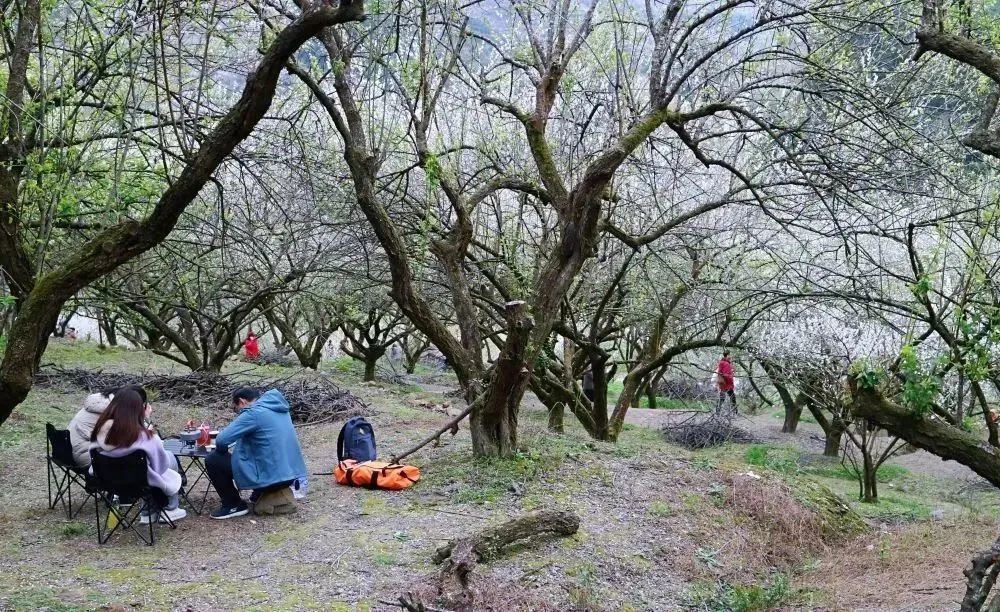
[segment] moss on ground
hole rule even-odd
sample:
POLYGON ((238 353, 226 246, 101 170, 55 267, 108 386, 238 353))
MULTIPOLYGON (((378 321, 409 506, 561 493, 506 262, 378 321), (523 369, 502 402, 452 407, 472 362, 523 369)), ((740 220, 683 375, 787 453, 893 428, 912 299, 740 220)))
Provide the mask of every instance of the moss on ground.
POLYGON ((800 501, 820 515, 824 538, 832 540, 843 539, 858 535, 868 531, 869 527, 860 514, 828 487, 809 478, 799 477, 788 482, 790 492, 800 501))

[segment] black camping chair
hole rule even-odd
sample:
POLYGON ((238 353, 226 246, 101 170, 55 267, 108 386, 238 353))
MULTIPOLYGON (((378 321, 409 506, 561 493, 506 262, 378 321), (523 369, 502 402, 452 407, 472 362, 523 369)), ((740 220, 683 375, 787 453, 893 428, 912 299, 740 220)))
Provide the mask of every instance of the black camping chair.
POLYGON ((87 468, 76 465, 73 454, 69 431, 56 429, 51 423, 46 423, 48 495, 50 509, 61 503, 70 519, 75 517, 95 494, 95 489, 87 468), (72 492, 74 485, 82 489, 87 494, 78 508, 73 509, 72 492))
MULTIPOLYGON (((155 543, 154 524, 158 522, 159 516, 153 516, 149 522, 148 539, 137 526, 143 507, 150 508, 159 507, 154 498, 153 489, 149 486, 147 478, 147 456, 143 451, 137 450, 121 457, 114 458, 103 455, 95 448, 91 452, 93 474, 99 495, 107 509, 106 519, 102 522, 100 504, 95 504, 97 508, 96 513, 99 544, 105 544, 116 531, 131 530, 149 546, 155 543), (108 523, 113 515, 117 523, 109 528, 108 523)), ((176 524, 163 514, 171 528, 176 528, 176 524)))

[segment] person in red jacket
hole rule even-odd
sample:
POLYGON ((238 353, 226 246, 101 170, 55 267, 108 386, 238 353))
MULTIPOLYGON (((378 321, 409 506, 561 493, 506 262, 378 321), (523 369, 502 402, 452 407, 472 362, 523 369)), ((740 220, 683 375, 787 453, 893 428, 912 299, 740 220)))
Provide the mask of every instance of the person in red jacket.
POLYGON ((258 359, 260 355, 259 343, 256 337, 251 330, 244 344, 245 356, 248 361, 252 361, 258 359))
POLYGON ((730 358, 730 352, 726 350, 723 355, 718 364, 716 375, 719 392, 719 400, 718 409, 722 408, 727 397, 730 399, 733 411, 737 411, 736 403, 733 367, 730 358))

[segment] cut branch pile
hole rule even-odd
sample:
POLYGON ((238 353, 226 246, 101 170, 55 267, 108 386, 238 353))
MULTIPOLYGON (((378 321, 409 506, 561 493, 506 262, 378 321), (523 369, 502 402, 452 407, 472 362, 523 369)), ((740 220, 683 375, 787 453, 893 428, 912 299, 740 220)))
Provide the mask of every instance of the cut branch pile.
POLYGON ((752 434, 734 424, 736 413, 718 410, 710 413, 694 413, 681 421, 664 426, 662 430, 666 440, 690 449, 700 449, 723 444, 728 442, 749 443, 756 441, 752 434))
POLYGON ((91 392, 128 385, 140 385, 156 394, 158 399, 210 409, 230 409, 232 392, 242 387, 251 387, 263 390, 274 388, 280 389, 290 404, 293 421, 302 424, 317 424, 371 412, 362 400, 348 391, 342 389, 328 377, 316 374, 309 376, 275 380, 249 376, 245 373, 230 375, 217 373, 195 372, 181 376, 143 375, 52 367, 36 374, 36 384, 52 387, 78 387, 91 392))
POLYGON ((259 357, 253 360, 253 363, 264 365, 275 365, 285 367, 298 367, 300 364, 296 356, 292 354, 290 349, 286 348, 281 349, 267 350, 262 351, 259 357))

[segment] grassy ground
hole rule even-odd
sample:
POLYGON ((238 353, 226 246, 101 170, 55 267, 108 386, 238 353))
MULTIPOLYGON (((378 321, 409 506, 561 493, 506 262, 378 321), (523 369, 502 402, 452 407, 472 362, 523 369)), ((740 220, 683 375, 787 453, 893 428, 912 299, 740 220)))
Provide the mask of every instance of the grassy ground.
MULTIPOLYGON (((397 493, 338 488, 330 477, 314 476, 309 494, 295 516, 215 522, 191 515, 174 532, 161 528, 156 546, 147 548, 126 537, 101 548, 95 541, 92 505, 75 521, 45 507, 44 422, 67 423, 85 395, 36 388, 0 433, 0 610, 92 610, 114 604, 137 610, 392 610, 382 604, 435 575, 430 555, 439 543, 533 509, 570 508, 582 518, 576 537, 525 547, 476 570, 477 610, 587 610, 952 609, 962 590, 961 570, 973 549, 989 546, 998 505, 995 491, 917 474, 893 465, 883 469, 879 506, 850 502, 873 526, 865 535, 832 541, 807 528, 812 511, 785 494, 800 478, 822 483, 853 501, 857 486, 843 467, 783 445, 733 445, 695 453, 665 444, 655 430, 628 424, 618 445, 593 442, 568 418, 566 435, 549 434, 542 411, 524 410, 521 416, 521 452, 508 460, 472 460, 467 430, 410 458, 424 473, 415 489, 397 493), (737 483, 753 483, 763 475, 758 496, 736 496, 737 483)), ((416 385, 362 384, 356 365, 334 361, 323 368, 370 403, 381 454, 386 455, 423 437, 446 417, 422 406, 445 399, 416 385)), ((143 352, 100 350, 91 344, 56 342, 46 354, 44 362, 106 370, 183 372, 177 365, 143 352)), ((310 470, 327 471, 333 467, 339 422, 299 429, 310 470)), ((157 402, 155 418, 162 431, 174 431, 192 412, 188 407, 157 402)), ((254 372, 284 378, 290 370, 270 365, 254 372)), ((227 414, 199 414, 218 423, 227 414)), ((447 378, 427 388, 454 387, 447 378)), ((231 371, 245 370, 247 364, 231 364, 231 371)))

